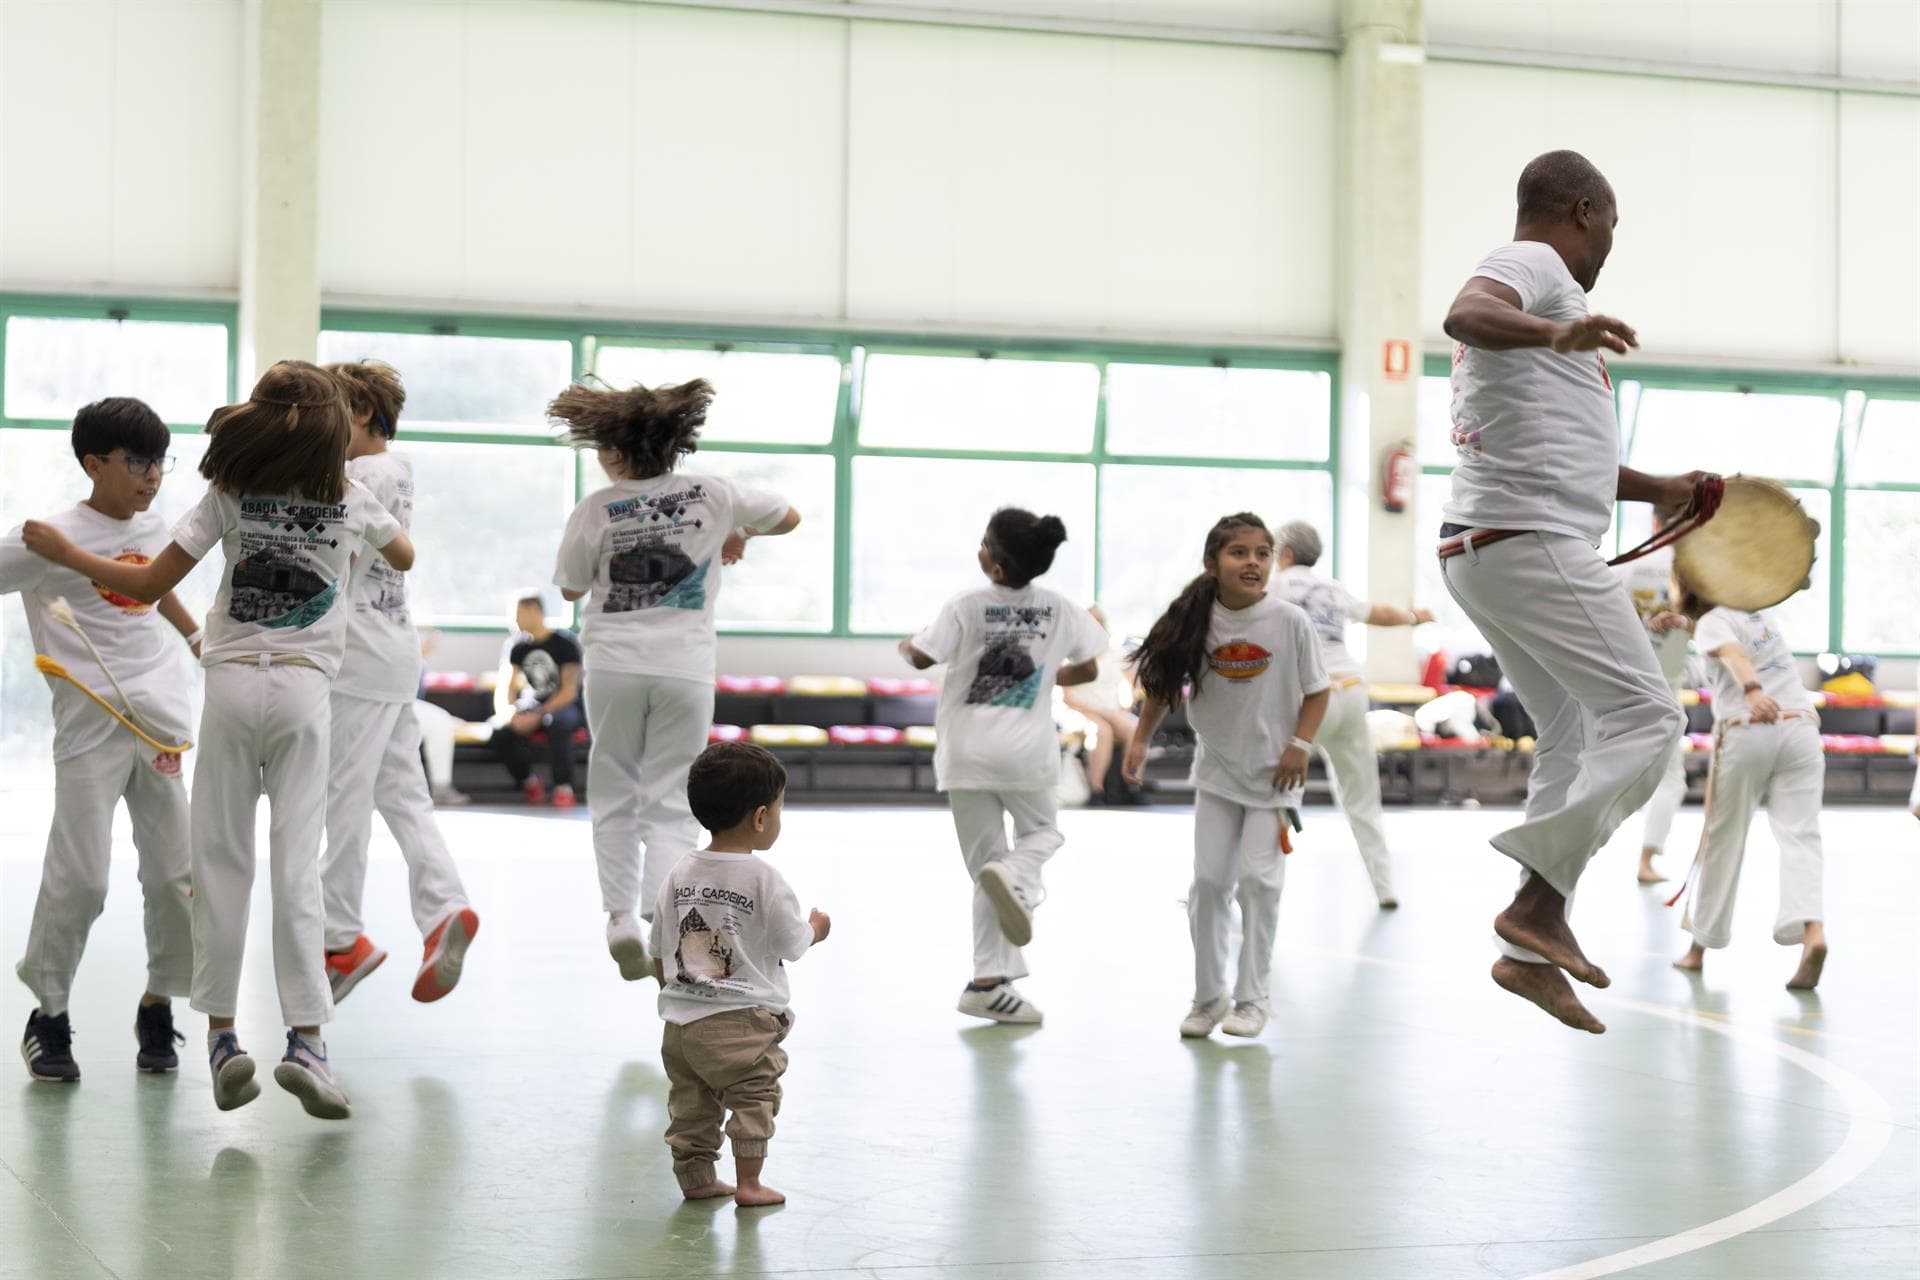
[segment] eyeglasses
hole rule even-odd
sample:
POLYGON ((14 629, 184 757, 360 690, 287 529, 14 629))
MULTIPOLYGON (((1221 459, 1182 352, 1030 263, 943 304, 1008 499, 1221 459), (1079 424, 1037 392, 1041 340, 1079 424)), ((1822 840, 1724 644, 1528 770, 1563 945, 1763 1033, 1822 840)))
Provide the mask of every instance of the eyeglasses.
MULTIPOLYGON (((175 460, 172 455, 142 456, 131 454, 124 454, 121 459, 129 474, 135 476, 144 476, 149 470, 156 469, 163 475, 169 473, 173 468, 175 460)), ((104 459, 111 458, 110 454, 94 455, 104 459)))

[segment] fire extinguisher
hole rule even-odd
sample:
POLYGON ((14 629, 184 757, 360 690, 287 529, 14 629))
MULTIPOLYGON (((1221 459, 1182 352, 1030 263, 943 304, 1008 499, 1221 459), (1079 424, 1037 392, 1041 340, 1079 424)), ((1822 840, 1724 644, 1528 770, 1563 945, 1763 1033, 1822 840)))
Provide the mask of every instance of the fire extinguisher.
POLYGON ((1386 455, 1382 472, 1384 509, 1390 513, 1400 513, 1406 510, 1411 499, 1416 471, 1410 443, 1403 441, 1392 448, 1386 455))

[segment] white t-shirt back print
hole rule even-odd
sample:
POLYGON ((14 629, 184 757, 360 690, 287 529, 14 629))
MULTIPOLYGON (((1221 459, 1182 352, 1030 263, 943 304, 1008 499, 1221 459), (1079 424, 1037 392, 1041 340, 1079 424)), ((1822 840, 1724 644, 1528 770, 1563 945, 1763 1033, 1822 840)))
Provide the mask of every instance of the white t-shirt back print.
POLYGON ((1713 712, 1715 722, 1751 714, 1745 691, 1725 663, 1710 658, 1714 652, 1731 644, 1741 648, 1752 665, 1764 692, 1778 703, 1783 711, 1813 711, 1814 700, 1802 681, 1793 655, 1770 612, 1752 613, 1721 607, 1710 610, 1695 624, 1695 645, 1708 659, 1714 683, 1713 712))
MULTIPOLYGON (((351 578, 345 654, 334 688, 338 692, 374 701, 411 703, 418 694, 421 665, 418 636, 410 616, 407 575, 393 568, 378 553, 359 556, 351 578)), ((383 451, 347 461, 348 476, 361 484, 404 529, 410 532, 415 490, 411 459, 402 452, 383 451)))
MULTIPOLYGON (((1582 537, 1597 546, 1611 527, 1618 481, 1619 435, 1611 380, 1601 352, 1558 353, 1547 347, 1493 351, 1456 344, 1452 377, 1453 442, 1458 454, 1444 520, 1478 528, 1531 530, 1582 537)), ((1587 297, 1556 251, 1542 242, 1515 241, 1492 251, 1472 274, 1512 287, 1526 313, 1564 324, 1589 315, 1587 297)))
POLYGON ((1370 611, 1368 603, 1355 597, 1339 582, 1318 575, 1310 567, 1293 565, 1276 575, 1274 581, 1278 594, 1306 612, 1320 640, 1323 664, 1330 680, 1360 679, 1362 669, 1346 647, 1346 629, 1349 624, 1364 621, 1370 611))
POLYGON ((620 482, 591 494, 574 509, 563 534, 553 581, 562 590, 589 592, 582 613, 587 668, 704 681, 714 678, 716 665, 715 617, 721 577, 720 550, 727 536, 736 529, 763 531, 777 526, 790 507, 784 497, 710 476, 671 473, 646 480, 620 482))
POLYGON ((1191 778, 1195 788, 1251 808, 1299 807, 1304 788, 1281 792, 1273 788, 1274 773, 1297 728, 1303 698, 1331 687, 1321 659, 1319 638, 1304 610, 1270 595, 1237 612, 1215 603, 1206 640, 1210 670, 1188 708, 1197 743, 1191 778))
POLYGON ((173 540, 197 560, 222 547, 225 558, 220 584, 206 620, 201 660, 204 666, 260 654, 302 655, 332 678, 338 675, 345 648, 348 609, 341 604, 355 555, 374 555, 403 531, 397 521, 363 486, 349 479, 341 502, 328 504, 293 495, 236 496, 214 487, 173 527, 173 540))
POLYGON ((1111 641, 1090 613, 1055 591, 1032 584, 1017 589, 991 584, 954 596, 911 644, 937 663, 947 663, 936 716, 935 774, 939 789, 1028 791, 1053 788, 1058 776, 1059 741, 1052 710, 1052 692, 1060 665, 1087 661, 1103 653, 1111 641))
POLYGON ((779 1015, 787 1010, 791 996, 783 962, 799 960, 813 945, 813 927, 794 892, 777 869, 758 855, 718 853, 700 849, 681 859, 668 874, 655 904, 651 949, 665 972, 657 1007, 663 1020, 683 1025, 725 1010, 758 1007, 779 1015))

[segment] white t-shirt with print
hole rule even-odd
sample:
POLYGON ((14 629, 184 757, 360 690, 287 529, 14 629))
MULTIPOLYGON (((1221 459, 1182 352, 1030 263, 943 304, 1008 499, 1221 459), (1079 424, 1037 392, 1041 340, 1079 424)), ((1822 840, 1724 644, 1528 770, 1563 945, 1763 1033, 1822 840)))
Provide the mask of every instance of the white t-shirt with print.
POLYGON ((932 623, 910 642, 933 661, 947 664, 936 716, 935 774, 941 790, 1051 791, 1058 779, 1059 739, 1052 712, 1052 693, 1060 665, 1094 659, 1107 648, 1110 638, 1088 611, 1057 592, 1031 584, 1017 589, 993 583, 950 598, 932 623))
POLYGON ((1813 698, 1802 682, 1794 657, 1772 616, 1766 612, 1751 613, 1719 606, 1703 615, 1695 626, 1694 640, 1701 653, 1708 656, 1714 684, 1713 713, 1715 721, 1748 716, 1751 712, 1742 684, 1725 663, 1711 658, 1718 649, 1737 644, 1751 663, 1764 692, 1778 703, 1783 711, 1813 711, 1813 698))
POLYGON ((1361 678, 1361 668, 1346 647, 1345 636, 1348 623, 1363 622, 1371 612, 1369 603, 1356 598, 1339 582, 1318 575, 1309 567, 1293 564, 1274 577, 1277 594, 1305 611, 1320 641, 1322 661, 1329 678, 1335 681, 1361 678))
MULTIPOLYGON (((17 527, 0 541, 0 593, 20 592, 34 650, 59 662, 69 673, 124 710, 112 684, 78 632, 50 617, 52 601, 63 597, 123 689, 136 717, 156 739, 174 744, 190 738, 191 705, 180 655, 189 653, 180 634, 150 605, 119 595, 82 575, 26 550, 17 527)), ((142 512, 125 521, 109 517, 84 504, 46 519, 83 550, 125 563, 146 564, 170 542, 165 521, 155 511, 142 512)), ((75 758, 126 730, 93 701, 66 680, 49 678, 55 731, 53 751, 55 762, 75 758)))
MULTIPOLYGON (((1673 608, 1671 583, 1674 553, 1672 547, 1663 547, 1638 560, 1616 568, 1616 573, 1628 591, 1636 612, 1644 625, 1656 615, 1673 608)), ((1671 687, 1676 689, 1680 686, 1688 652, 1688 634, 1685 628, 1675 628, 1661 633, 1649 633, 1662 673, 1671 687)))
POLYGON ((403 532, 399 523, 360 483, 349 480, 341 502, 330 504, 290 495, 235 496, 215 487, 173 527, 172 539, 197 561, 219 546, 226 558, 213 606, 206 619, 201 661, 204 666, 262 654, 301 655, 332 678, 338 675, 345 648, 348 610, 343 604, 355 555, 374 555, 403 532))
MULTIPOLYGON (((421 666, 419 639, 409 612, 407 575, 393 568, 378 553, 359 556, 351 578, 345 654, 334 687, 337 692, 373 701, 411 703, 418 696, 421 666)), ((410 531, 414 497, 412 460, 405 454, 387 450, 347 461, 347 476, 361 484, 397 522, 402 530, 410 531)))
POLYGON ((1251 808, 1298 807, 1304 787, 1281 792, 1273 788, 1274 773, 1297 728, 1301 704, 1306 697, 1331 687, 1321 659, 1319 639, 1305 611, 1270 595, 1237 612, 1215 602, 1206 639, 1210 669, 1190 703, 1188 715, 1198 741, 1191 776, 1195 788, 1251 808))
POLYGON ((586 669, 709 681, 716 675, 715 614, 721 579, 720 550, 729 533, 743 528, 761 532, 776 527, 790 509, 786 498, 717 477, 671 473, 645 480, 620 482, 591 494, 574 509, 563 534, 553 581, 562 590, 590 592, 582 611, 586 669))
POLYGON ((663 1020, 683 1025, 722 1011, 758 1007, 779 1015, 787 1011, 791 997, 783 962, 798 961, 813 945, 813 929, 794 892, 777 869, 759 856, 698 850, 687 855, 669 872, 655 904, 651 949, 665 971, 657 1008, 663 1020))
MULTIPOLYGON (((1545 347, 1495 351, 1458 345, 1452 375, 1452 437, 1458 453, 1444 520, 1477 528, 1534 530, 1581 537, 1597 546, 1611 527, 1618 481, 1619 437, 1612 387, 1602 352, 1559 353, 1545 347)), ((1573 322, 1589 314, 1586 296, 1555 249, 1541 242, 1515 241, 1491 252, 1473 273, 1514 289, 1525 312, 1556 322, 1573 322)))

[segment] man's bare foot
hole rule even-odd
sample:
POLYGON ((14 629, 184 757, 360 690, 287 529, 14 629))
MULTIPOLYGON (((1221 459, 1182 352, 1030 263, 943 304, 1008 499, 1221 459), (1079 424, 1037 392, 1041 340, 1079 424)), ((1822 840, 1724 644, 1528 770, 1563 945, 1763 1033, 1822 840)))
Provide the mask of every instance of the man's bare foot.
POLYGON ((1638 883, 1645 884, 1665 883, 1669 878, 1654 866, 1654 860, 1660 851, 1643 848, 1637 878, 1638 883))
POLYGON ((683 1191, 683 1197, 688 1200, 703 1200, 734 1196, 737 1189, 732 1185, 717 1180, 702 1187, 683 1191))
POLYGON ((1495 918, 1494 927, 1497 936, 1511 945, 1533 952, 1579 981, 1602 989, 1610 985, 1608 975, 1586 958, 1565 919, 1566 899, 1536 874, 1529 876, 1515 896, 1513 903, 1495 918))
POLYGON ((1493 966, 1491 976, 1500 987, 1535 1004, 1569 1027, 1597 1034, 1605 1033, 1605 1026, 1581 1004, 1561 971, 1552 965, 1527 963, 1503 956, 1493 966))
POLYGON ((1696 941, 1683 956, 1672 963, 1674 968, 1684 971, 1698 973, 1703 971, 1704 964, 1705 948, 1696 941))
POLYGON ((1828 952, 1828 947, 1823 931, 1816 922, 1808 925, 1800 965, 1786 986, 1791 990, 1813 991, 1818 984, 1828 952))
POLYGON ((1397 910, 1400 904, 1396 897, 1389 896, 1380 900, 1378 904, 1381 910, 1397 910))
POLYGON ((741 1207, 759 1207, 783 1204, 786 1198, 784 1193, 760 1183, 757 1179, 749 1180, 743 1178, 734 1194, 736 1204, 741 1207))

